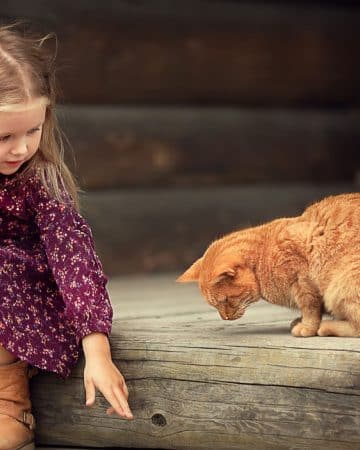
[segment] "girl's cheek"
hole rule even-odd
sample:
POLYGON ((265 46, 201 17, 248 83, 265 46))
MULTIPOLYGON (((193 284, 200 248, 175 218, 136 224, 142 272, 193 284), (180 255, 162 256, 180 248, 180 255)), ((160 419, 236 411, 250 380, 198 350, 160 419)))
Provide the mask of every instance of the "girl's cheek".
POLYGON ((2 158, 6 155, 8 154, 9 150, 7 145, 3 144, 0 143, 0 158, 2 158))

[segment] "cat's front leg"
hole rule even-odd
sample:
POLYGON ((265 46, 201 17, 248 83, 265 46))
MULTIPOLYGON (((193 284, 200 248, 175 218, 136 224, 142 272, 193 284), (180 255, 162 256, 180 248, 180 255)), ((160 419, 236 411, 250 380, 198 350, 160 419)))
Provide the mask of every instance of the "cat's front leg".
POLYGON ((314 285, 304 277, 299 278, 296 283, 293 284, 291 294, 302 314, 302 318, 296 324, 293 322, 293 326, 291 330, 292 335, 296 337, 305 337, 316 336, 321 323, 322 311, 322 300, 314 285))

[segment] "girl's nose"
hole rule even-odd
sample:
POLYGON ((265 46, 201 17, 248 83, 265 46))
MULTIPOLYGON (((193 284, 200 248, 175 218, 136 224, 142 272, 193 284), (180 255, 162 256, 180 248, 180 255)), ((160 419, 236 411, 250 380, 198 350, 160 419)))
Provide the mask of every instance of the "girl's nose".
POLYGON ((15 156, 20 156, 24 155, 28 152, 27 143, 25 139, 20 141, 12 148, 11 153, 15 156))

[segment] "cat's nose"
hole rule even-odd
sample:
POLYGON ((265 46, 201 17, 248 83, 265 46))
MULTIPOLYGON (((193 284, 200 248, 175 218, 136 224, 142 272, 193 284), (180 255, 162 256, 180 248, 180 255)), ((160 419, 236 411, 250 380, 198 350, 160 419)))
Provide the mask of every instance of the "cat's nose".
POLYGON ((233 320, 238 317, 237 312, 236 310, 231 308, 228 306, 221 308, 218 311, 220 315, 223 320, 233 320))
POLYGON ((227 310, 225 306, 223 305, 218 305, 217 308, 218 312, 220 316, 223 320, 229 320, 229 315, 227 310))
POLYGON ((222 319, 225 320, 229 320, 229 318, 228 314, 223 311, 219 310, 219 313, 222 319))
POLYGON ((224 315, 220 313, 221 318, 224 320, 235 320, 237 318, 239 317, 235 317, 231 315, 231 316, 224 314, 226 315, 224 315))
POLYGON ((235 320, 243 316, 245 310, 240 308, 233 308, 229 305, 228 304, 226 305, 221 306, 223 307, 218 307, 218 311, 220 315, 223 320, 235 320))

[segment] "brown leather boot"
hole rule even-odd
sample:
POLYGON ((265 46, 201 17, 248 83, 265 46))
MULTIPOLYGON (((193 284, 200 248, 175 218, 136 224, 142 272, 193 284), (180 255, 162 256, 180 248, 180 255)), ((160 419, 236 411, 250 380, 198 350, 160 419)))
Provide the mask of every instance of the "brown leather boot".
POLYGON ((0 450, 35 450, 34 441, 35 420, 31 412, 31 407, 29 387, 29 378, 37 371, 30 371, 28 363, 19 360, 11 364, 0 366, 0 450))

